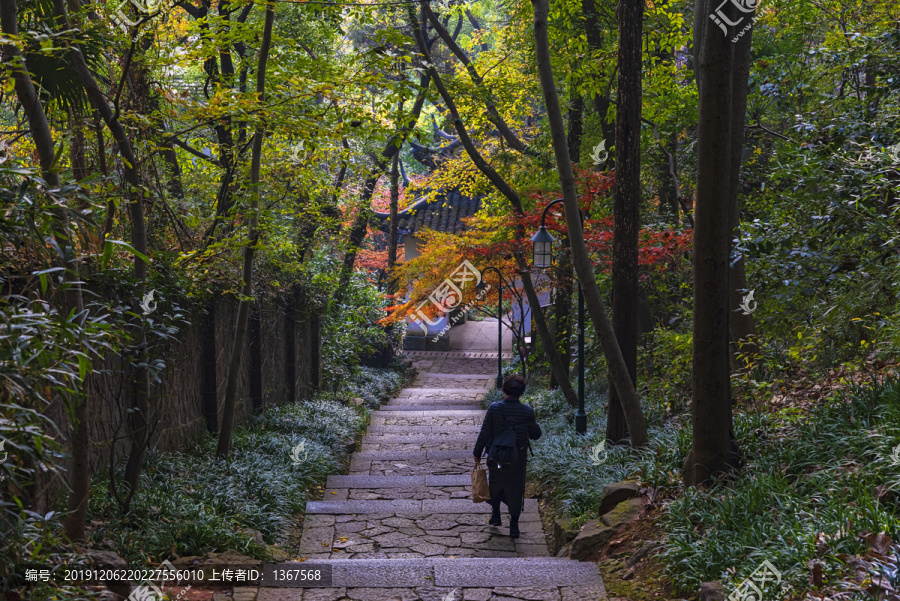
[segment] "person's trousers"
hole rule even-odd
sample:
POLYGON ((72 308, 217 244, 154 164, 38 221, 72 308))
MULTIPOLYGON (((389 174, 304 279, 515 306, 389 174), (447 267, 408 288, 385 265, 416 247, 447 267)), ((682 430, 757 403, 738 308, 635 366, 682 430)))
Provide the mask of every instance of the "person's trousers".
POLYGON ((488 478, 490 497, 490 504, 495 512, 499 512, 501 503, 506 503, 510 516, 519 516, 522 510, 525 491, 526 462, 522 461, 516 470, 499 469, 488 462, 488 478))

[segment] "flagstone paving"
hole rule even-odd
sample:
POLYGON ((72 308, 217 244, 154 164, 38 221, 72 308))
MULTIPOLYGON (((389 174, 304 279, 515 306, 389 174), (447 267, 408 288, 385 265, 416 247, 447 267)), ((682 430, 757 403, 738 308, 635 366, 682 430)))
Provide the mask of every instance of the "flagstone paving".
POLYGON ((308 501, 299 551, 310 565, 332 565, 333 581, 329 588, 260 588, 257 601, 607 601, 597 565, 549 556, 536 499, 527 499, 520 520, 521 538, 508 537, 508 515, 504 513, 502 527, 488 526, 489 505, 471 502, 472 448, 484 414, 480 403, 494 384, 497 356, 488 352, 430 352, 409 353, 419 374, 413 384, 372 414, 370 426, 351 462, 348 475, 328 477, 323 501, 308 501))

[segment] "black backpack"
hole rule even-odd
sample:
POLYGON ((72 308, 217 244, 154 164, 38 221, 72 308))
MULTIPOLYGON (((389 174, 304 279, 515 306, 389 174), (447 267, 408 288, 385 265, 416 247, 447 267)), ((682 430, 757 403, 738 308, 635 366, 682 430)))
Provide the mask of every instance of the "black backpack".
POLYGON ((501 431, 497 433, 492 442, 488 455, 488 461, 493 463, 500 470, 507 469, 513 471, 519 466, 520 458, 520 450, 517 444, 517 435, 514 428, 515 424, 510 425, 502 410, 502 404, 498 404, 501 415, 504 419, 505 427, 501 431))

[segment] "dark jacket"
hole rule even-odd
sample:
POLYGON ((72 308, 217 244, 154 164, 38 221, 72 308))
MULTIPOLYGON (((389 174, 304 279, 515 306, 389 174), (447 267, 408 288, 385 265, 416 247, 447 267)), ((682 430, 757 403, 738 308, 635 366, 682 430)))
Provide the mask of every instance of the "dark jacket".
POLYGON ((527 448, 529 439, 536 440, 541 436, 542 432, 535 420, 534 411, 530 406, 522 403, 518 400, 513 398, 508 398, 503 401, 492 403, 487 411, 474 448, 474 457, 481 457, 485 450, 489 450, 490 443, 497 434, 506 427, 504 418, 514 420, 518 446, 523 450, 527 448))

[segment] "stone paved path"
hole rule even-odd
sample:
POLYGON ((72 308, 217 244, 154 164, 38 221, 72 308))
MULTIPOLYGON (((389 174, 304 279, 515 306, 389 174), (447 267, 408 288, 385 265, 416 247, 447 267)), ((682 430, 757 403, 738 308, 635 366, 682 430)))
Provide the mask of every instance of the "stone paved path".
POLYGON ((496 353, 432 352, 409 353, 419 373, 414 383, 376 412, 358 450, 351 458, 349 475, 328 477, 324 501, 309 502, 299 551, 309 562, 333 564, 334 580, 332 588, 259 589, 259 601, 606 601, 606 595, 597 565, 549 556, 536 500, 527 499, 520 521, 521 538, 508 537, 508 514, 503 514, 503 527, 488 527, 489 505, 470 502, 471 449, 485 412, 479 406, 495 379, 496 353))

